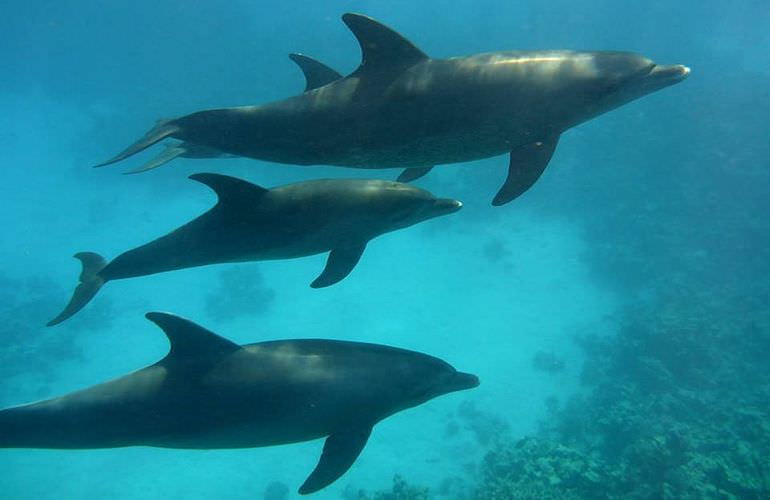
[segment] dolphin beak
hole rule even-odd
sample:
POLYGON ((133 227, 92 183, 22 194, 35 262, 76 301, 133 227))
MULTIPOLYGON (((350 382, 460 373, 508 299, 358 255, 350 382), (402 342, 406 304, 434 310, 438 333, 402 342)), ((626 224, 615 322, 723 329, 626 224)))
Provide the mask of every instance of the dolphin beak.
POLYGON ((439 211, 443 214, 448 214, 453 213, 461 209, 463 205, 462 201, 447 198, 443 198, 435 200, 434 205, 438 211, 439 211))
POLYGON ((468 373, 460 372, 456 372, 453 382, 453 390, 456 391, 471 389, 479 386, 480 384, 479 378, 475 375, 468 373))
POLYGON ((650 71, 649 76, 660 82, 666 82, 669 84, 677 83, 685 79, 690 73, 690 68, 683 65, 657 65, 650 71))

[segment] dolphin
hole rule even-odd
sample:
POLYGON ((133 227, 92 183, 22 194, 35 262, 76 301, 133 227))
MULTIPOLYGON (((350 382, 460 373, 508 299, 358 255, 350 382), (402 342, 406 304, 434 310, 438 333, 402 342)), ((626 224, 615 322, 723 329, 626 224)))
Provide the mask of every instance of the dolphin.
MULTIPOLYGON (((168 144, 162 152, 145 164, 137 168, 124 172, 126 174, 136 174, 160 167, 178 157, 197 159, 220 158, 233 158, 237 155, 224 153, 215 149, 188 141, 168 144)), ((289 58, 298 65, 305 78, 305 91, 313 90, 343 77, 342 75, 332 68, 309 56, 298 53, 290 53, 289 58)), ((167 120, 160 120, 156 126, 162 126, 167 120)), ((399 178, 400 182, 407 182, 411 179, 403 180, 399 178)))
POLYGON ((328 287, 345 278, 356 265, 370 240, 385 233, 408 227, 423 221, 455 212, 463 206, 459 200, 434 197, 431 193, 407 184, 382 180, 352 179, 326 179, 301 182, 269 189, 232 177, 210 173, 199 173, 189 177, 212 189, 219 196, 216 205, 202 215, 166 235, 146 244, 123 253, 108 263, 101 255, 91 252, 81 252, 73 256, 83 263, 80 279, 71 299, 62 312, 46 325, 53 326, 69 318, 86 305, 106 282, 210 264, 294 258, 330 252, 324 270, 310 285, 314 288, 328 287))
POLYGON ((261 342, 241 346, 219 336, 190 321, 171 314, 154 312, 145 315, 165 332, 170 342, 170 351, 161 361, 119 378, 56 398, 0 410, 0 448, 33 448, 82 449, 139 446, 192 449, 249 448, 293 443, 327 437, 319 462, 299 490, 301 495, 316 492, 343 476, 362 451, 375 424, 389 416, 448 393, 478 387, 479 381, 475 375, 459 372, 442 360, 425 354, 382 345, 332 340, 306 339, 261 342))
POLYGON ((401 178, 416 178, 428 172, 434 165, 471 161, 510 152, 508 176, 493 200, 493 205, 503 205, 527 191, 540 176, 552 156, 561 132, 638 98, 682 81, 691 71, 683 65, 658 65, 646 57, 628 52, 555 50, 494 52, 446 59, 433 59, 394 30, 364 15, 349 13, 341 17, 360 43, 363 61, 353 73, 324 86, 287 99, 260 105, 198 111, 155 127, 122 152, 97 167, 118 162, 168 137, 191 141, 231 154, 287 164, 309 165, 324 164, 358 168, 406 167, 415 170, 401 178))

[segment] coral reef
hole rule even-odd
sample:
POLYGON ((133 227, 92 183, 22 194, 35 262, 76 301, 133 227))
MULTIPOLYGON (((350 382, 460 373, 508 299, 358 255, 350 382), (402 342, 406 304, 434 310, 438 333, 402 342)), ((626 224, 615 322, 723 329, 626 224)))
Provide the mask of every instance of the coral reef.
POLYGON ((390 491, 380 491, 370 494, 363 490, 360 490, 354 493, 347 490, 343 497, 350 500, 426 500, 430 499, 428 487, 412 486, 405 481, 402 476, 396 474, 393 478, 393 485, 390 491))
POLYGON ((570 499, 589 498, 598 499, 609 498, 606 487, 608 476, 607 467, 599 461, 574 449, 555 442, 533 438, 526 438, 514 443, 500 443, 486 455, 482 467, 481 485, 476 494, 478 500, 570 499))
POLYGON ((614 335, 579 337, 578 342, 588 356, 582 380, 591 388, 586 396, 572 399, 544 424, 540 435, 515 442, 500 442, 488 453, 482 465, 482 476, 476 497, 480 499, 526 498, 639 499, 664 498, 692 499, 713 498, 757 499, 770 497, 768 482, 770 465, 770 376, 761 352, 770 352, 770 315, 737 317, 731 313, 732 306, 702 291, 685 294, 679 292, 661 297, 659 302, 628 311, 614 335))
POLYGON ((458 406, 457 415, 465 424, 465 428, 473 433, 479 445, 485 448, 495 444, 499 439, 505 439, 509 436, 510 428, 509 424, 502 418, 498 416, 478 409, 475 402, 471 400, 465 400, 458 406))

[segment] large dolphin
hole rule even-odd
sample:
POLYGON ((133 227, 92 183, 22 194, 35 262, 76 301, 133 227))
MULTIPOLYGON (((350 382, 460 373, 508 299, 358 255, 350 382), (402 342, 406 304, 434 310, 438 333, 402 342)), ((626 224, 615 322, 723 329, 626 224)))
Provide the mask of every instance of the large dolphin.
MULTIPOLYGON (((236 155, 224 153, 220 151, 188 141, 169 143, 161 153, 140 167, 124 172, 128 174, 133 174, 145 172, 159 167, 178 157, 197 159, 222 158, 232 158, 236 155)), ((332 68, 309 56, 298 53, 290 53, 289 58, 298 65, 305 78, 305 91, 313 90, 343 77, 342 75, 332 68)), ((162 126, 167 120, 160 120, 156 126, 162 126)), ((408 182, 409 178, 398 178, 399 181, 408 182)))
POLYGON ((352 179, 329 179, 308 181, 267 189, 236 178, 217 174, 201 173, 189 177, 213 189, 219 198, 217 204, 207 212, 170 233, 151 242, 123 253, 109 263, 99 254, 84 251, 74 256, 82 262, 80 281, 64 310, 47 325, 51 326, 66 320, 86 305, 107 281, 141 276, 199 266, 221 263, 294 258, 330 252, 324 270, 310 285, 315 288, 330 286, 345 278, 356 265, 370 240, 380 235, 459 210, 463 203, 453 199, 437 198, 427 191, 402 183, 380 180, 352 179))
POLYGON ((325 164, 361 168, 409 167, 417 170, 407 176, 414 179, 428 172, 434 165, 475 160, 510 152, 508 177, 492 202, 495 206, 507 203, 527 190, 539 177, 552 156, 561 132, 637 98, 682 81, 690 71, 683 65, 662 66, 641 55, 622 52, 581 52, 564 50, 495 52, 447 59, 432 59, 395 31, 366 16, 348 13, 342 17, 361 45, 362 63, 352 74, 327 85, 284 100, 261 105, 208 110, 193 113, 155 127, 133 145, 100 166, 120 161, 167 137, 195 142, 227 153, 275 162, 304 165, 325 164))
POLYGON ((375 344, 315 339, 262 342, 240 346, 182 318, 158 312, 145 315, 167 334, 171 351, 161 361, 125 376, 65 396, 0 411, 0 448, 47 448, 76 449, 145 446, 193 449, 261 447, 305 441, 327 437, 319 463, 298 491, 302 494, 313 493, 331 484, 348 470, 367 442, 374 425, 390 415, 448 393, 478 387, 476 375, 461 373, 440 359, 416 352, 375 344))

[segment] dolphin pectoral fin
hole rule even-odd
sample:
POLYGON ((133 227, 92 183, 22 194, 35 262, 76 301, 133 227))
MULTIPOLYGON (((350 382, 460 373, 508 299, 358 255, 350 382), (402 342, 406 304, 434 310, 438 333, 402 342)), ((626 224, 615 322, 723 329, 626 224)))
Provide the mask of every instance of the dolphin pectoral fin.
POLYGON ((297 491, 303 495, 313 493, 331 484, 343 475, 352 465, 363 449, 372 431, 372 427, 354 426, 343 431, 332 434, 326 439, 321 457, 316 467, 297 491))
POLYGON ((199 173, 188 176, 189 178, 205 185, 212 189, 218 195, 218 206, 235 209, 245 209, 254 207, 254 203, 270 190, 255 184, 233 177, 220 174, 208 173, 199 173))
POLYGON ((369 17, 359 14, 347 13, 342 16, 343 21, 353 33, 359 42, 362 54, 362 61, 356 73, 364 71, 389 72, 400 71, 419 62, 430 59, 425 53, 404 37, 392 29, 369 17))
POLYGON ((62 312, 46 324, 46 326, 53 326, 62 322, 69 318, 82 309, 96 294, 106 281, 97 274, 107 265, 107 261, 100 255, 92 252, 79 252, 74 257, 81 261, 82 267, 79 283, 76 287, 70 300, 62 312))
POLYGON ((306 82, 305 92, 321 87, 342 78, 342 75, 330 67, 311 57, 297 53, 290 53, 289 58, 297 64, 305 76, 306 82))
POLYGON ((355 267, 366 247, 366 242, 358 245, 354 245, 332 249, 328 257, 326 265, 323 271, 310 285, 313 288, 320 288, 332 285, 344 279, 352 270, 355 267))
POLYGON ((178 132, 181 128, 172 121, 161 121, 141 138, 116 156, 105 162, 95 165, 94 168, 101 167, 118 162, 135 154, 178 132))
POLYGON ((430 167, 408 168, 404 169, 397 179, 398 182, 402 182, 407 183, 415 180, 422 177, 432 170, 433 166, 429 166, 430 167))
POLYGON ((558 135, 552 138, 527 144, 511 151, 508 174, 505 182, 492 201, 492 205, 499 206, 508 203, 522 194, 532 186, 542 174, 553 154, 559 139, 558 135))
POLYGON ((226 355, 241 349, 241 346, 214 333, 187 319, 172 314, 159 312, 150 312, 144 316, 161 328, 168 338, 170 345, 170 350, 164 361, 168 360, 201 358, 212 359, 226 355))
POLYGON ((157 156, 142 166, 125 172, 123 174, 135 174, 144 172, 161 166, 180 156, 182 156, 187 153, 187 149, 184 147, 184 143, 179 143, 177 144, 173 144, 167 145, 166 149, 157 156))

